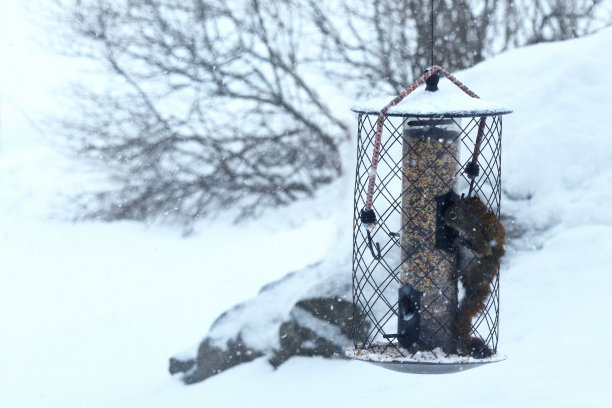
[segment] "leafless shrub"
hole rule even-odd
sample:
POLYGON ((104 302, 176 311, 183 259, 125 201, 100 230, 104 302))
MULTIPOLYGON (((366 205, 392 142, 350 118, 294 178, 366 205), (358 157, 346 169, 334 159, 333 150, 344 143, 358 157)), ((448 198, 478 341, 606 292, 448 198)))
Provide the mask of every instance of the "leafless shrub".
MULTIPOLYGON (((325 81, 351 97, 366 93, 395 93, 431 63, 430 0, 375 0, 323 2, 312 0, 58 0, 62 6, 59 14, 70 31, 70 52, 98 62, 110 75, 104 90, 80 87, 81 111, 64 126, 81 153, 104 164, 115 181, 113 189, 100 192, 87 202, 86 214, 103 219, 144 219, 161 216, 188 224, 219 209, 234 208, 243 216, 256 214, 263 208, 285 204, 308 195, 343 172, 338 147, 347 136, 348 127, 328 105, 319 85, 325 81)), ((434 0, 435 20, 434 62, 454 71, 468 67, 499 51, 528 43, 568 38, 589 32, 603 0, 477 0, 434 0)))

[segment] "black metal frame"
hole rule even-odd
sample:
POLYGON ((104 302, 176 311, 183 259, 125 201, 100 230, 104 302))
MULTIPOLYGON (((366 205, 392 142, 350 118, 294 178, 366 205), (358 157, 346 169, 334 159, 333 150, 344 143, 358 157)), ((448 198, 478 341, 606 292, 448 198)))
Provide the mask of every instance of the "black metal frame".
MULTIPOLYGON (((398 232, 403 230, 401 223, 403 186, 394 190, 390 185, 397 183, 402 186, 403 170, 402 142, 404 126, 410 121, 417 121, 434 127, 450 120, 460 126, 461 150, 467 153, 462 159, 454 156, 458 170, 456 175, 460 180, 460 189, 457 193, 466 193, 472 180, 466 174, 465 169, 471 159, 481 118, 487 117, 478 159, 480 174, 475 178, 473 194, 478 195, 486 206, 499 218, 501 194, 501 157, 502 113, 472 116, 419 116, 401 117, 389 115, 385 121, 380 155, 378 179, 373 197, 378 223, 370 232, 361 225, 360 212, 365 204, 374 138, 378 113, 363 112, 358 115, 358 135, 357 158, 354 198, 353 243, 353 293, 354 313, 352 323, 355 348, 385 352, 390 346, 405 357, 410 356, 405 348, 400 348, 395 339, 398 304, 397 290, 402 284, 400 277, 402 259, 400 254, 404 251, 398 232), (372 242, 379 244, 380 257, 373 253, 372 242)), ((482 312, 472 323, 472 335, 481 338, 495 354, 499 336, 499 273, 492 281, 491 293, 482 312)), ((451 330, 451 322, 440 322, 440 330, 451 330)), ((444 288, 440 288, 440 296, 445 296, 444 288)), ((436 240, 434 235, 427 240, 436 240)), ((437 203, 432 199, 432 206, 437 203)))

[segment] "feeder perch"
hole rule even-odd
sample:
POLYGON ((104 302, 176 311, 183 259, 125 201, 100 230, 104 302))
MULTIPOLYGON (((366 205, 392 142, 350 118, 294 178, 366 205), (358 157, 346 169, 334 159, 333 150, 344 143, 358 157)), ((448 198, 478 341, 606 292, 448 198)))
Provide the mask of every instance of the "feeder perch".
MULTIPOLYGON (((511 112, 506 107, 481 99, 441 67, 434 66, 396 97, 358 103, 352 110, 358 114, 358 139, 354 207, 353 244, 353 297, 355 312, 353 322, 354 346, 346 350, 347 356, 398 371, 417 373, 444 373, 460 371, 503 359, 497 352, 499 303, 499 260, 493 252, 487 259, 495 273, 483 275, 494 276, 480 294, 483 299, 474 318, 469 323, 469 338, 485 350, 478 355, 458 337, 459 311, 471 296, 462 285, 469 281, 462 273, 472 267, 465 258, 472 248, 462 240, 467 235, 444 219, 450 208, 464 197, 478 197, 493 220, 498 220, 500 213, 502 116, 511 112)), ((471 260, 479 263, 483 259, 477 252, 471 260)))

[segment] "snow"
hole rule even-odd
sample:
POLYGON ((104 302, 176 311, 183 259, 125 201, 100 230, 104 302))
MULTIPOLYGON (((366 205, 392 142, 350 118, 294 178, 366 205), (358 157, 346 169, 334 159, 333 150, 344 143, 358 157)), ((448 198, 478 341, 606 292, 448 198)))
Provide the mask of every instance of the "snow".
MULTIPOLYGON (((350 234, 346 234, 334 237, 332 250, 325 255, 325 260, 291 273, 279 280, 268 284, 261 289, 257 296, 232 308, 215 320, 208 334, 216 347, 225 349, 227 342, 239 333, 243 343, 254 349, 271 351, 279 348, 279 328, 290 316, 299 319, 301 324, 318 333, 318 327, 332 329, 326 325, 317 324, 317 319, 305 311, 301 313, 299 308, 291 310, 298 300, 316 297, 342 296, 350 290, 350 276, 340 276, 340 273, 350 270, 347 266, 351 261, 350 234)), ((327 338, 343 339, 341 332, 326 332, 327 338)), ((319 236, 313 234, 308 239, 319 240, 319 236)), ((350 217, 346 217, 345 226, 350 223, 350 217)), ((188 357, 196 357, 195 352, 188 357)), ((350 232, 344 228, 343 232, 350 232)))
MULTIPOLYGON (((235 226, 218 219, 198 226, 193 236, 181 239, 180 230, 156 225, 83 223, 72 224, 47 216, 58 211, 57 193, 70 194, 88 186, 90 178, 51 145, 47 131, 35 128, 25 114, 39 120, 43 112, 58 112, 50 86, 40 85, 64 74, 63 63, 46 54, 29 51, 39 49, 23 36, 27 27, 13 2, 2 1, 0 46, 3 59, 0 89, 2 124, 0 136, 0 246, 2 250, 0 294, 0 406, 11 408, 248 406, 253 407, 367 407, 392 405, 474 407, 611 407, 609 380, 612 303, 612 214, 609 210, 612 193, 612 139, 607 121, 612 103, 612 72, 604 68, 612 62, 610 28, 588 38, 520 48, 455 75, 482 96, 501 100, 515 111, 504 118, 503 174, 504 201, 502 207, 526 233, 510 249, 501 272, 500 350, 508 360, 454 375, 434 376, 400 374, 356 361, 295 357, 274 371, 264 357, 188 387, 167 373, 167 359, 203 336, 219 313, 252 296, 266 283, 329 256, 338 264, 351 255, 342 253, 351 243, 335 244, 350 226, 340 205, 350 196, 351 180, 340 180, 317 199, 266 216, 262 221, 235 226), (20 37, 6 35, 13 26, 20 37)), ((260 306, 253 316, 253 325, 265 323, 260 306)))
POLYGON ((336 344, 341 343, 350 343, 350 339, 343 335, 338 327, 329 324, 325 324, 325 322, 313 316, 308 312, 300 308, 295 308, 292 312, 293 317, 304 327, 313 331, 319 336, 332 341, 336 344))
MULTIPOLYGON (((472 98, 446 78, 441 78, 436 92, 426 91, 423 84, 407 96, 396 105, 389 108, 387 114, 393 116, 440 116, 444 115, 455 116, 489 116, 497 114, 506 114, 513 111, 509 108, 497 102, 478 98, 472 98)), ((361 113, 377 114, 395 98, 395 95, 354 102, 351 109, 356 112, 361 113)), ((474 90, 478 95, 478 90, 474 90)))

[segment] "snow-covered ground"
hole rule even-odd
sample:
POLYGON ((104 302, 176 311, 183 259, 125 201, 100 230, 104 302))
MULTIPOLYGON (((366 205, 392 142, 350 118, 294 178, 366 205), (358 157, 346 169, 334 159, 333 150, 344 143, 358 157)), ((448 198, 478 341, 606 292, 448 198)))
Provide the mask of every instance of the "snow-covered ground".
MULTIPOLYGON (((47 132, 31 123, 56 110, 51 94, 66 64, 38 50, 27 37, 27 24, 8 21, 20 13, 3 0, 0 15, 0 115, 0 407, 224 407, 295 407, 392 406, 607 407, 612 405, 608 368, 612 365, 612 211, 612 139, 608 117, 612 111, 612 73, 605 67, 612 62, 612 29, 583 39, 516 50, 456 75, 480 94, 512 107, 516 112, 504 119, 503 172, 505 196, 502 209, 526 230, 524 238, 514 244, 502 270, 500 351, 509 357, 506 361, 458 374, 437 376, 399 374, 356 361, 293 358, 274 371, 264 358, 237 367, 194 386, 185 386, 167 373, 167 358, 201 338, 219 314, 241 300, 254 296, 263 284, 323 258, 333 247, 341 218, 331 209, 315 219, 304 218, 301 206, 271 214, 257 222, 235 226, 219 220, 198 226, 195 235, 183 239, 179 229, 130 223, 69 223, 46 216, 57 213, 57 193, 71 194, 89 182, 77 166, 54 149, 47 132)), ((340 180, 319 203, 343 202, 351 180, 340 180)))

